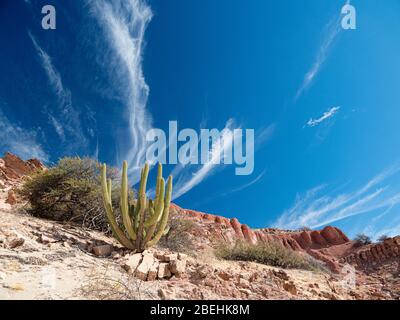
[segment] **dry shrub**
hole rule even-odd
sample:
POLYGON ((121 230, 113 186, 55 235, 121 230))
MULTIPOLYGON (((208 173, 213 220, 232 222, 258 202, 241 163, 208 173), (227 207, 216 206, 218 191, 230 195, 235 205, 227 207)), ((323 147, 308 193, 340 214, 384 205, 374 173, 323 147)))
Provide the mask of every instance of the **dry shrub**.
POLYGON ((239 261, 250 261, 272 266, 291 269, 291 268, 308 270, 313 271, 317 271, 324 270, 323 265, 312 257, 303 255, 284 247, 280 244, 272 242, 268 243, 251 244, 240 241, 233 245, 224 244, 215 249, 215 253, 216 257, 221 259, 239 261))
MULTIPOLYGON (((100 170, 100 164, 95 160, 88 158, 63 158, 54 166, 45 171, 35 173, 29 177, 18 191, 21 196, 28 201, 27 212, 34 216, 59 221, 76 223, 88 228, 105 232, 109 232, 109 227, 105 217, 105 213, 101 193, 101 186, 99 178, 100 170)), ((113 194, 113 201, 116 206, 119 202, 119 187, 116 185, 113 194)), ((111 178, 115 178, 118 170, 111 168, 108 173, 111 178)))
POLYGON ((111 272, 110 268, 106 267, 100 274, 98 271, 93 271, 88 277, 88 278, 79 289, 79 293, 89 299, 94 300, 129 300, 158 299, 157 294, 157 287, 154 287, 155 284, 151 282, 147 283, 136 278, 132 275, 117 275, 111 272))
POLYGON ((360 247, 371 244, 372 242, 371 238, 368 236, 364 234, 358 234, 354 240, 355 241, 355 245, 356 247, 360 247))
POLYGON ((158 244, 160 247, 169 249, 173 251, 180 252, 192 255, 195 247, 192 239, 193 235, 191 233, 196 224, 192 221, 181 217, 173 212, 171 212, 169 223, 169 229, 168 233, 161 238, 158 244))

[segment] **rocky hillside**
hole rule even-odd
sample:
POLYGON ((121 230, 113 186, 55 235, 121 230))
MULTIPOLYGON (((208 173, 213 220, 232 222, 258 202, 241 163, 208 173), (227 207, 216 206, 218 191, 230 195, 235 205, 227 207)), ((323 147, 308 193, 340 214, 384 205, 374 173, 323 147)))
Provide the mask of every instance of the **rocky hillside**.
POLYGON ((172 209, 176 217, 191 222, 191 228, 187 231, 195 247, 196 256, 190 256, 159 247, 146 251, 142 254, 134 254, 122 248, 111 238, 103 234, 76 226, 29 217, 17 202, 13 189, 17 187, 25 176, 37 170, 46 169, 38 160, 24 161, 11 154, 6 154, 0 161, 0 298, 12 299, 19 298, 69 299, 80 298, 107 299, 130 299, 134 298, 157 299, 373 299, 400 299, 400 236, 381 243, 358 247, 340 230, 334 227, 327 227, 321 230, 310 230, 296 231, 272 229, 253 230, 237 220, 181 208, 175 204, 172 209), (238 262, 219 260, 212 253, 215 246, 222 243, 234 243, 238 240, 254 244, 279 243, 286 248, 302 255, 310 255, 327 265, 331 272, 315 272, 300 270, 285 270, 250 262, 238 262))

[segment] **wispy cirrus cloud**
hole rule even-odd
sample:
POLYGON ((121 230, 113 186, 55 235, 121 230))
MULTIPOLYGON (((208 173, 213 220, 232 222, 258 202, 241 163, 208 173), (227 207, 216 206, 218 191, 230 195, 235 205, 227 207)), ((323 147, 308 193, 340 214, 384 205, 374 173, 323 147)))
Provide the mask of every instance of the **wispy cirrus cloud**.
POLYGON ((172 175, 179 176, 174 186, 174 190, 173 199, 176 199, 180 197, 202 182, 206 178, 215 172, 217 169, 223 167, 219 163, 220 159, 222 160, 225 153, 231 151, 233 139, 232 131, 234 127, 234 119, 229 119, 226 124, 219 137, 213 144, 210 149, 207 163, 199 165, 194 165, 183 167, 179 165, 173 170, 172 175))
POLYGON ((108 45, 111 49, 111 55, 104 62, 103 66, 109 74, 127 84, 120 88, 115 88, 122 96, 124 107, 128 116, 129 128, 128 143, 124 143, 126 149, 118 151, 128 161, 130 174, 136 184, 138 180, 141 167, 145 161, 146 147, 147 146, 146 137, 147 132, 152 128, 152 117, 146 108, 147 101, 149 93, 149 88, 145 81, 142 69, 142 60, 145 30, 152 17, 152 11, 145 1, 139 0, 119 0, 109 1, 98 0, 94 1, 89 1, 93 14, 97 18, 105 33, 108 45))
POLYGON ((275 132, 276 128, 276 124, 274 123, 260 129, 256 132, 255 141, 255 148, 258 149, 264 146, 273 136, 275 132))
POLYGON ((71 94, 70 90, 63 85, 62 77, 54 65, 50 56, 38 43, 36 39, 30 31, 28 33, 38 56, 42 67, 45 72, 50 85, 57 98, 58 104, 56 112, 51 112, 47 110, 49 121, 52 125, 61 141, 66 142, 66 136, 70 137, 70 142, 67 146, 67 151, 71 151, 71 149, 82 147, 87 148, 88 142, 83 132, 79 112, 73 107, 71 94))
MULTIPOLYGON (((310 68, 305 75, 303 81, 296 94, 295 99, 296 100, 309 88, 320 71, 328 56, 336 39, 343 30, 340 22, 342 17, 339 12, 334 15, 326 26, 322 40, 317 52, 313 63, 310 68)), ((350 4, 350 0, 346 0, 346 4, 350 4)))
POLYGON ((331 118, 340 110, 340 107, 332 107, 332 108, 325 112, 324 112, 322 116, 316 119, 311 118, 307 123, 306 125, 309 127, 314 127, 331 118))
POLYGON ((221 194, 223 196, 233 193, 241 191, 246 189, 260 181, 263 178, 267 171, 265 168, 264 170, 253 179, 250 181, 237 187, 232 189, 228 192, 221 194))
MULTIPOLYGON (((400 203, 400 191, 394 189, 385 183, 385 181, 396 174, 400 171, 400 166, 394 166, 385 170, 371 179, 364 185, 359 188, 355 191, 332 196, 328 193, 322 194, 323 191, 327 189, 326 185, 319 186, 307 192, 303 195, 298 195, 293 206, 284 212, 275 222, 275 226, 282 228, 296 228, 304 226, 315 228, 329 224, 354 216, 373 212, 381 210, 385 210, 400 203)), ((377 213, 382 215, 382 211, 377 213)))
POLYGON ((7 118, 0 109, 0 148, 6 151, 12 152, 25 159, 32 158, 36 158, 40 160, 45 162, 49 160, 48 154, 44 150, 38 139, 36 130, 24 129, 18 125, 11 123, 8 118, 7 118))

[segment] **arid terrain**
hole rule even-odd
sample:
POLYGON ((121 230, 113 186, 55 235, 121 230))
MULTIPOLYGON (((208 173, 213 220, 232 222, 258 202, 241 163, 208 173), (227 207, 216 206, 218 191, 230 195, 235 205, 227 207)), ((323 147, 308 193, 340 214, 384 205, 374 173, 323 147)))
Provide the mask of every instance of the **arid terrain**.
POLYGON ((16 194, 16 190, 28 174, 43 167, 38 160, 23 161, 12 154, 6 154, 0 161, 0 299, 326 299, 330 300, 353 299, 400 299, 400 237, 390 238, 380 243, 358 246, 336 227, 327 227, 321 230, 304 230, 252 229, 236 220, 184 209, 173 204, 172 210, 175 216, 191 222, 191 227, 187 235, 192 241, 195 249, 190 253, 183 253, 157 246, 142 253, 133 253, 123 248, 112 238, 100 232, 87 229, 73 223, 63 223, 31 217, 24 208, 25 204, 16 194), (229 261, 216 258, 213 252, 215 247, 222 243, 234 243, 238 240, 253 244, 279 243, 301 255, 313 258, 325 267, 315 271, 279 268, 248 261, 229 261))

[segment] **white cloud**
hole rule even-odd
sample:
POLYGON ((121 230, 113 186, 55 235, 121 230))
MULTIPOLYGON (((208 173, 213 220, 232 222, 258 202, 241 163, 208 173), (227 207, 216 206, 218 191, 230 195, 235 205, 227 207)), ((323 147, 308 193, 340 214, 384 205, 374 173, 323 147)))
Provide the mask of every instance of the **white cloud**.
POLYGON ((101 24, 107 36, 108 42, 114 55, 110 57, 104 67, 108 67, 108 72, 120 80, 124 79, 127 85, 120 89, 123 97, 123 102, 128 114, 129 120, 129 128, 128 149, 120 152, 123 157, 128 161, 130 176, 137 182, 139 175, 140 169, 145 161, 146 147, 146 134, 152 127, 152 118, 146 107, 149 92, 149 88, 144 79, 142 68, 142 58, 144 42, 144 36, 146 28, 152 17, 152 13, 150 8, 145 1, 137 0, 117 0, 110 2, 100 0, 90 2, 95 16, 101 24), (110 58, 114 63, 109 63, 110 58))
POLYGON ((38 141, 36 132, 32 130, 26 130, 17 125, 11 123, 7 117, 0 111, 0 146, 4 151, 8 151, 13 153, 24 159, 33 158, 37 158, 44 162, 49 160, 47 153, 43 149, 41 145, 38 141))
POLYGON ((61 124, 55 117, 50 114, 49 115, 49 119, 51 123, 55 129, 58 135, 63 142, 65 139, 65 134, 64 129, 61 124))
MULTIPOLYGON (((296 94, 295 99, 297 100, 309 87, 313 81, 320 71, 328 56, 334 42, 337 37, 343 29, 340 22, 342 17, 339 13, 334 15, 329 23, 325 26, 325 33, 322 41, 317 53, 314 61, 311 67, 305 75, 302 83, 296 94)), ((346 4, 350 4, 350 0, 346 0, 346 4)))
POLYGON ((79 112, 77 112, 73 106, 71 94, 70 90, 64 87, 61 76, 52 61, 51 57, 47 54, 45 50, 41 48, 33 35, 30 31, 29 34, 42 66, 47 76, 49 82, 57 97, 58 103, 58 110, 51 115, 49 112, 49 120, 61 140, 64 141, 67 133, 72 138, 68 146, 69 148, 86 147, 88 142, 82 131, 82 129, 79 112), (59 114, 59 117, 54 116, 55 113, 59 114))
POLYGON ((240 191, 241 191, 255 184, 263 178, 263 177, 266 173, 266 169, 263 170, 263 171, 252 180, 251 181, 240 186, 232 189, 228 192, 221 194, 223 196, 240 191))
POLYGON ((234 123, 233 119, 229 119, 226 124, 224 129, 221 132, 220 138, 215 141, 209 152, 209 160, 200 166, 200 168, 193 172, 193 168, 198 166, 185 166, 187 167, 177 166, 172 173, 173 177, 179 175, 179 179, 175 182, 174 188, 173 199, 176 199, 189 191, 200 183, 218 168, 222 166, 216 163, 218 159, 222 159, 224 153, 229 150, 232 146, 233 139, 232 134, 234 123))
MULTIPOLYGON (((400 203, 400 192, 393 190, 388 185, 382 185, 387 179, 399 172, 400 166, 394 166, 384 171, 353 192, 340 194, 336 196, 330 196, 329 194, 321 195, 321 192, 327 189, 325 185, 312 189, 302 196, 297 195, 294 205, 283 213, 275 223, 275 226, 282 228, 296 228, 304 226, 315 228, 336 222, 357 215, 383 210, 384 211, 400 203)), ((382 211, 378 212, 382 215, 382 211)))
POLYGON ((325 112, 323 114, 320 118, 314 119, 311 118, 307 123, 307 125, 308 127, 312 127, 316 126, 334 116, 340 109, 340 107, 332 107, 332 108, 325 112))
POLYGON ((272 137, 276 129, 276 124, 271 124, 267 126, 258 130, 256 134, 255 141, 256 146, 255 144, 256 149, 258 149, 265 145, 265 143, 269 141, 272 137))

